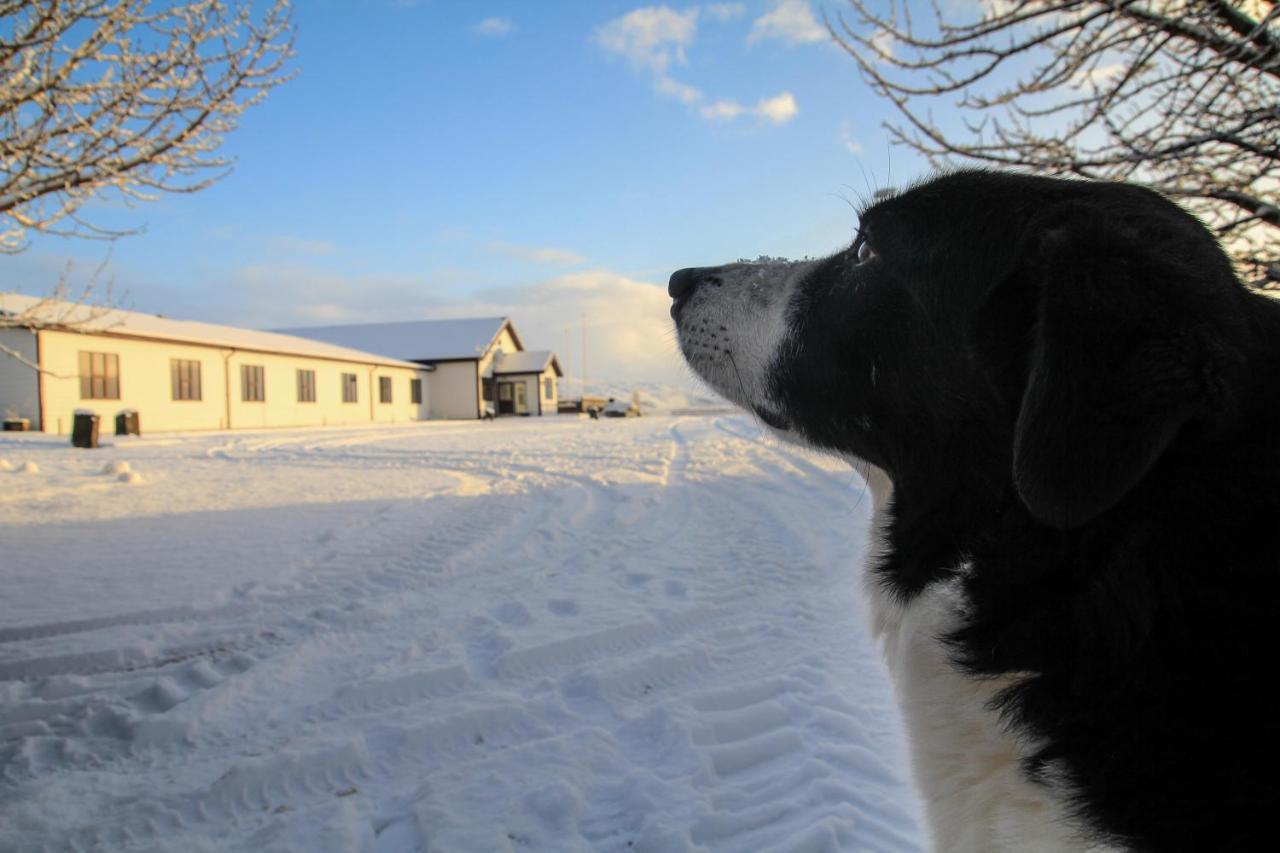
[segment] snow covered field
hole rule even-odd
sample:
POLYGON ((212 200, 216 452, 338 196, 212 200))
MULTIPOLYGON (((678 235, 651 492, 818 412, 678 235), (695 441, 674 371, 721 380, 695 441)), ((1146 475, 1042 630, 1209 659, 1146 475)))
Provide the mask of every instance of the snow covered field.
POLYGON ((858 570, 870 500, 848 467, 766 440, 747 417, 723 416, 597 421, 555 418, 478 423, 109 439, 113 448, 79 452, 50 437, 6 435, 0 446, 0 850, 557 851, 910 851, 922 846, 890 690, 862 622, 858 570))

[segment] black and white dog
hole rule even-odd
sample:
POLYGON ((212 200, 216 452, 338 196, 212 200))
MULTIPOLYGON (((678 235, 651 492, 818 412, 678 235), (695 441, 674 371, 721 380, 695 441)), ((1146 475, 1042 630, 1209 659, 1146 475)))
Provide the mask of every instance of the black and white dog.
POLYGON ((970 171, 946 174, 869 206, 851 247, 821 261, 683 269, 670 276, 669 292, 683 355, 704 381, 786 438, 844 456, 865 472, 875 501, 875 542, 866 578, 872 614, 900 700, 935 848, 945 851, 1237 851, 1280 848, 1280 704, 1273 697, 1280 633, 1280 304, 1245 290, 1213 237, 1196 219, 1157 194, 1131 186, 970 171))

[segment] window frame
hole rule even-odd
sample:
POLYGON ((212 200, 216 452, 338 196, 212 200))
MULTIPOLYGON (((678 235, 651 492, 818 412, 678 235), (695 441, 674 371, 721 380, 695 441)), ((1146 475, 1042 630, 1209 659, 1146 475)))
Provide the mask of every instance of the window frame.
POLYGON ((121 400, 120 385, 119 354, 80 350, 78 354, 78 361, 80 384, 80 398, 88 400, 121 400))
POLYGON ((197 359, 170 358, 171 386, 171 400, 177 402, 202 402, 202 362, 197 359))
POLYGON ((393 403, 393 377, 389 376, 378 376, 378 387, 379 404, 389 404, 393 403))
POLYGON ((317 403, 316 370, 307 368, 296 368, 296 390, 298 403, 317 403))
POLYGON ((410 403, 414 405, 421 405, 423 401, 422 391, 423 386, 421 377, 413 377, 409 379, 410 387, 410 403))
POLYGON ((241 402, 265 403, 265 366, 258 364, 240 364, 241 389, 242 393, 241 402))
POLYGON ((345 404, 354 404, 359 402, 358 395, 358 374, 345 372, 340 374, 341 380, 342 402, 345 404))

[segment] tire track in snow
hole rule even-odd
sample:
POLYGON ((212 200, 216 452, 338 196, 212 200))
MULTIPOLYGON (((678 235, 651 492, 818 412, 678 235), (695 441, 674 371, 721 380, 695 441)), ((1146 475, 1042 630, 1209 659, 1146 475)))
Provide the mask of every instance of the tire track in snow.
MULTIPOLYGON (((162 680, 207 662, 187 661, 163 666, 155 687, 134 693, 137 711, 160 719, 200 704, 185 720, 191 761, 207 768, 208 782, 141 801, 122 795, 98 823, 68 836, 85 849, 175 848, 215 830, 232 846, 250 848, 257 833, 288 821, 324 823, 338 807, 356 803, 369 811, 377 849, 467 849, 469 837, 538 848, 538 833, 506 822, 548 791, 585 770, 584 754, 608 771, 583 788, 582 812, 557 830, 591 850, 630 850, 649 828, 647 814, 685 815, 686 838, 715 851, 909 850, 910 827, 873 810, 851 783, 889 772, 858 744, 859 722, 821 676, 808 677, 802 658, 828 641, 822 621, 838 607, 808 582, 822 573, 827 547, 792 529, 777 508, 801 489, 690 475, 690 465, 706 448, 709 426, 685 420, 665 424, 635 483, 614 483, 610 472, 636 462, 607 444, 575 471, 569 458, 544 460, 533 447, 502 457, 463 453, 413 462, 482 478, 491 490, 423 520, 406 506, 362 516, 317 545, 305 580, 272 598, 272 625, 286 643, 241 654, 249 665, 172 704, 162 680), (523 767, 542 770, 502 781, 509 810, 497 809, 492 827, 457 825, 473 780, 523 767), (414 652, 409 641, 427 629, 444 637, 442 646, 414 652), (321 671, 328 690, 307 689, 321 671), (493 494, 494 485, 518 487, 509 494, 493 494)), ((286 442, 258 451, 274 462, 324 453, 347 454, 365 443, 350 435, 296 451, 286 442)), ((411 453, 346 455, 344 464, 400 463, 411 453)), ((786 459, 786 451, 751 446, 750 460, 786 459)), ((106 763, 136 761, 138 746, 106 763)), ((646 836, 654 849, 677 849, 646 836)))
POLYGON ((197 608, 188 606, 147 610, 86 619, 48 622, 5 628, 0 628, 0 644, 59 636, 121 626, 152 625, 175 622, 209 621, 222 618, 244 616, 252 607, 234 604, 210 608, 197 608))

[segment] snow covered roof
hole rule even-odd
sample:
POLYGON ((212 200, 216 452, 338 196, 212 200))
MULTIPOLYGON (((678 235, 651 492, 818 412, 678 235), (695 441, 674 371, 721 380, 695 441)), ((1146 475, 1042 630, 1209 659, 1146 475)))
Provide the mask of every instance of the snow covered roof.
POLYGON ((420 365, 370 352, 292 335, 200 322, 174 319, 157 315, 80 303, 33 297, 11 292, 0 292, 0 315, 21 318, 32 326, 42 328, 68 328, 78 332, 192 343, 251 351, 297 355, 368 364, 378 364, 423 369, 420 365))
POLYGON ((340 345, 379 352, 393 358, 426 362, 459 359, 479 359, 487 352, 504 327, 508 329, 518 345, 522 345, 507 317, 488 317, 327 326, 289 328, 278 331, 340 345))
POLYGON ((549 364, 553 366, 557 376, 564 376, 563 372, 553 352, 549 351, 522 351, 514 353, 504 353, 494 359, 493 374, 542 373, 549 364))

